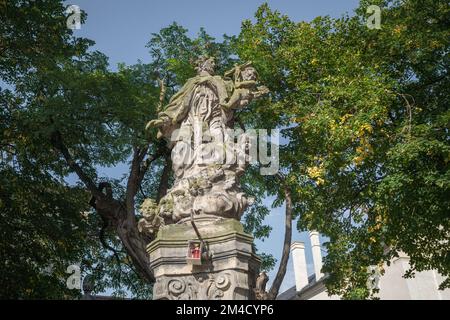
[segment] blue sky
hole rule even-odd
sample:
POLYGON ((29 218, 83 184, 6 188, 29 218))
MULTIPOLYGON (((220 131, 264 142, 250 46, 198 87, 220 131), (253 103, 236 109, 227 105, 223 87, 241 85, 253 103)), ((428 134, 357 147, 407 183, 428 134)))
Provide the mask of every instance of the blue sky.
MULTIPOLYGON (((97 42, 95 48, 103 52, 110 57, 110 61, 113 66, 120 62, 128 64, 133 64, 139 59, 145 62, 149 60, 148 50, 144 47, 151 35, 175 21, 189 30, 191 35, 197 34, 200 27, 204 27, 209 34, 219 39, 223 34, 234 35, 239 33, 242 20, 247 19, 252 19, 256 10, 265 1, 253 0, 240 1, 236 0, 223 1, 213 0, 193 0, 189 1, 171 0, 158 1, 152 0, 74 0, 65 2, 69 4, 75 4, 88 13, 87 22, 75 34, 79 36, 85 36, 97 42)), ((295 21, 310 20, 319 15, 329 15, 338 17, 346 12, 350 12, 357 6, 358 0, 274 0, 267 1, 272 9, 276 9, 285 14, 295 21)))
MULTIPOLYGON (((138 59, 148 63, 150 59, 146 45, 152 33, 157 33, 161 28, 166 27, 174 21, 181 25, 189 30, 190 35, 195 35, 202 26, 211 35, 219 39, 223 34, 234 35, 239 33, 242 20, 247 19, 252 19, 257 8, 266 1, 252 0, 239 1, 195 0, 188 1, 174 0, 155 1, 151 0, 72 0, 65 3, 77 5, 88 14, 87 22, 79 30, 75 30, 75 35, 88 38, 96 42, 94 48, 106 54, 110 59, 111 68, 116 69, 118 63, 135 64, 138 59)), ((329 15, 333 17, 339 17, 347 12, 351 14, 358 4, 357 0, 276 0, 268 2, 270 7, 288 15, 293 21, 309 21, 318 16, 329 15)), ((283 243, 284 231, 284 207, 273 209, 265 222, 273 227, 271 237, 263 242, 257 241, 257 245, 260 250, 274 255, 279 260, 283 243)), ((309 239, 306 233, 300 233, 295 230, 293 236, 293 241, 305 241, 309 274, 313 273, 309 239)), ((128 166, 120 165, 114 168, 101 168, 100 175, 118 177, 127 172, 128 166)), ((294 278, 291 261, 289 261, 286 277, 282 285, 280 293, 294 285, 294 278)), ((269 275, 269 286, 276 271, 276 267, 269 275)), ((265 202, 270 207, 274 199, 267 198, 265 202)))

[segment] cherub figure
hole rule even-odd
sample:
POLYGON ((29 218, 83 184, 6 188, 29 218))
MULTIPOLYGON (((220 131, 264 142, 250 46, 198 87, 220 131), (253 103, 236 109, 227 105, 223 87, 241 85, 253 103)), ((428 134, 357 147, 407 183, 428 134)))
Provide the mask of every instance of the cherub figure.
POLYGON ((139 220, 138 224, 138 228, 139 232, 146 234, 151 237, 155 235, 161 225, 164 225, 164 221, 160 216, 158 211, 158 206, 154 200, 149 198, 145 199, 140 208, 140 210, 143 214, 143 218, 139 220))
POLYGON ((264 86, 257 86, 257 81, 258 75, 256 69, 253 67, 251 61, 242 65, 237 65, 232 69, 225 73, 225 76, 228 77, 233 73, 234 83, 234 89, 233 93, 227 102, 220 105, 224 108, 230 110, 242 108, 249 104, 253 99, 263 96, 269 92, 268 88, 264 86))

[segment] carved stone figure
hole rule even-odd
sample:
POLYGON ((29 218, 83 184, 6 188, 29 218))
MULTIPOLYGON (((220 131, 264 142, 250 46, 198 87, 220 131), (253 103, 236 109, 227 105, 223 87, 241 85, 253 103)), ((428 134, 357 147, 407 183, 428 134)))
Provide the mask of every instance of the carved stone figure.
POLYGON ((138 222, 138 228, 139 232, 146 234, 151 237, 155 234, 159 227, 164 224, 164 220, 159 216, 158 207, 157 203, 152 199, 145 199, 143 203, 140 208, 141 213, 143 214, 143 218, 138 222))
POLYGON ((225 76, 229 74, 234 73, 234 89, 233 93, 228 102, 221 105, 227 109, 238 109, 244 107, 255 98, 261 97, 269 92, 268 88, 264 86, 257 86, 257 79, 258 75, 256 69, 251 66, 251 63, 248 63, 241 66, 236 66, 231 70, 225 73, 225 76))
POLYGON ((268 294, 266 291, 266 285, 269 279, 269 278, 265 272, 261 272, 258 277, 256 281, 256 285, 254 290, 255 292, 255 296, 257 300, 266 300, 268 295, 268 294))
POLYGON ((155 120, 150 121, 145 128, 149 129, 155 127, 159 129, 158 136, 167 139, 172 150, 172 163, 175 180, 174 184, 157 206, 154 202, 139 224, 141 231, 152 234, 161 226, 176 223, 190 217, 192 213, 198 216, 209 216, 213 218, 231 218, 239 220, 244 211, 254 201, 242 192, 239 186, 239 177, 243 173, 248 162, 246 151, 250 145, 245 134, 240 136, 238 142, 232 130, 235 110, 245 107, 254 99, 268 93, 267 87, 257 85, 257 73, 251 62, 236 66, 225 74, 225 77, 214 75, 215 64, 212 58, 202 57, 196 63, 197 76, 190 79, 170 100, 168 104, 155 120))
POLYGON ((232 292, 234 288, 231 288, 233 282, 232 279, 233 275, 227 272, 223 272, 219 274, 205 273, 201 273, 184 278, 162 278, 157 281, 154 288, 154 293, 159 299, 163 298, 173 300, 219 300, 223 298, 228 291, 232 292))
POLYGON ((172 132, 180 126, 194 106, 201 107, 205 110, 205 107, 212 109, 212 104, 217 101, 206 103, 210 105, 201 104, 205 102, 205 98, 209 98, 216 99, 222 103, 225 103, 232 88, 228 86, 232 83, 227 83, 219 76, 214 76, 215 63, 213 58, 201 57, 197 62, 196 68, 198 75, 188 80, 184 86, 171 98, 168 105, 164 107, 164 110, 158 114, 158 119, 152 120, 147 124, 146 129, 154 127, 159 127, 158 137, 163 136, 170 140, 172 132))

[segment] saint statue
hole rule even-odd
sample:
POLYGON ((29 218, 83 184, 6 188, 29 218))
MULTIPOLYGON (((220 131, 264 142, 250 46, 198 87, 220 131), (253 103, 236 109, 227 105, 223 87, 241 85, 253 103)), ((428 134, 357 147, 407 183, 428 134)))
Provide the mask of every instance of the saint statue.
POLYGON ((158 115, 158 118, 148 122, 146 129, 158 128, 158 138, 165 137, 172 149, 172 161, 175 181, 173 186, 157 206, 151 206, 151 212, 147 212, 141 224, 143 231, 148 230, 155 233, 155 227, 144 227, 156 224, 161 225, 175 223, 185 220, 193 214, 214 218, 232 218, 239 219, 246 208, 253 201, 240 191, 238 179, 245 169, 246 163, 236 159, 245 155, 245 147, 248 143, 245 134, 238 137, 237 143, 232 130, 235 110, 246 107, 252 100, 269 92, 265 86, 258 86, 257 80, 258 74, 250 62, 240 65, 236 65, 223 76, 215 75, 215 63, 213 58, 201 57, 196 63, 197 76, 189 79, 177 93, 171 97, 169 102, 158 115))

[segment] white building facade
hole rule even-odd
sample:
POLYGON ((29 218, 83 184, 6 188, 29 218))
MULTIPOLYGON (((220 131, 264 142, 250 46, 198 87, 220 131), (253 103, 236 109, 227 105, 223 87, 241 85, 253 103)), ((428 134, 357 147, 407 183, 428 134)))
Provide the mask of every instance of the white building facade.
MULTIPOLYGON (((403 276, 409 267, 409 257, 401 253, 398 257, 392 260, 390 266, 384 265, 385 272, 379 279, 378 283, 379 291, 377 295, 381 300, 450 300, 450 289, 442 290, 437 289, 444 279, 439 273, 434 270, 420 272, 416 272, 415 277, 406 279, 403 276)), ((309 234, 311 243, 314 269, 314 274, 308 277, 305 250, 305 246, 303 242, 294 242, 291 246, 291 251, 294 269, 295 283, 296 285, 279 295, 277 299, 282 300, 340 300, 341 297, 334 295, 329 296, 324 283, 325 275, 321 272, 322 266, 322 259, 319 233, 315 231, 310 231, 309 234)))

